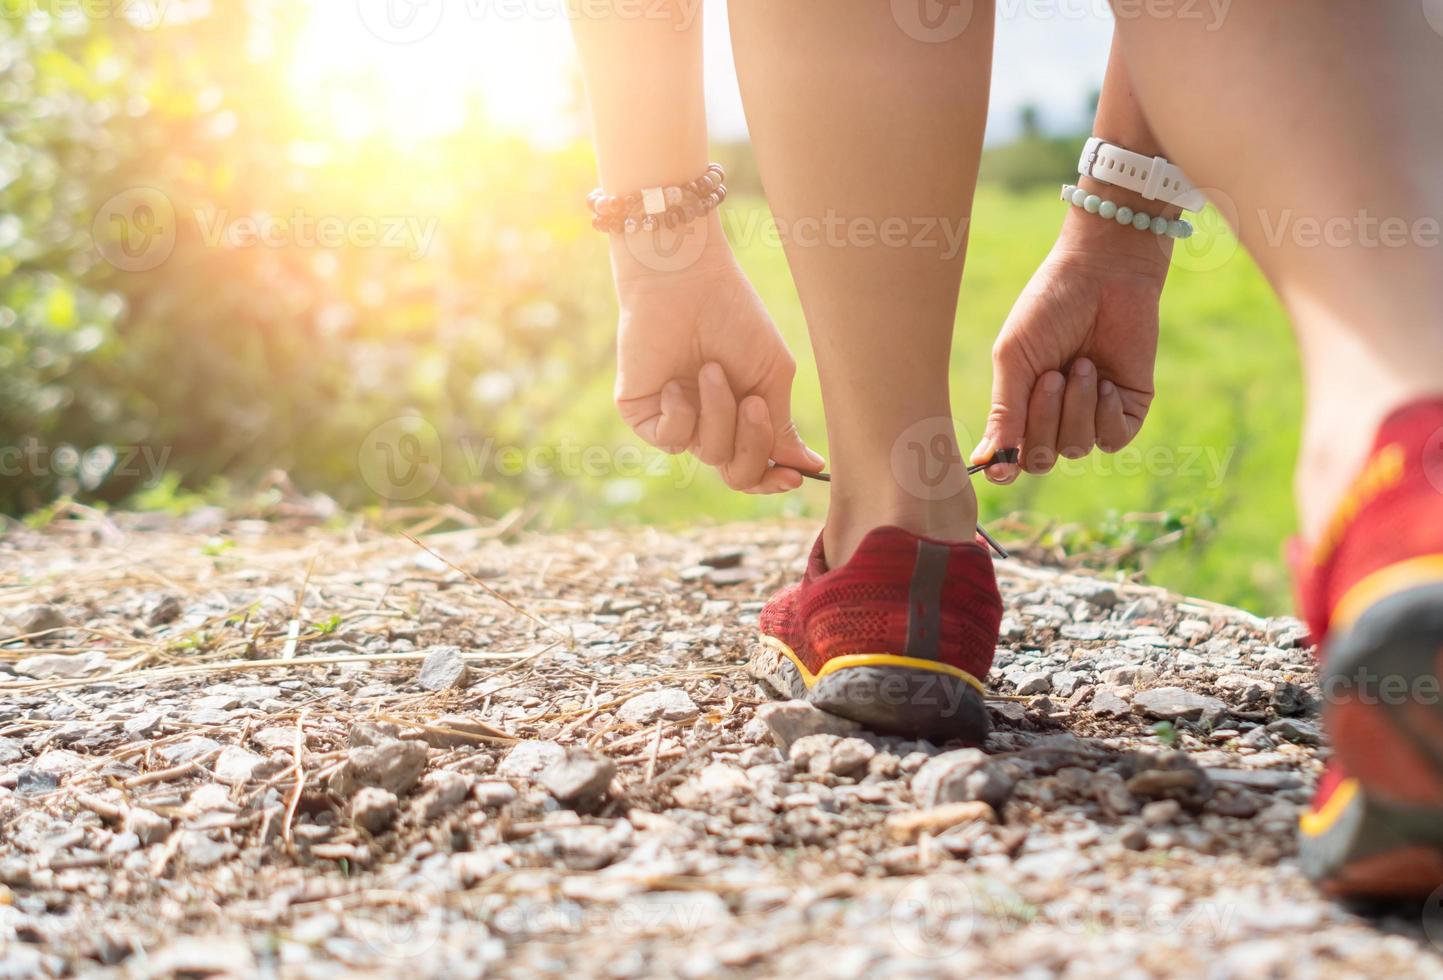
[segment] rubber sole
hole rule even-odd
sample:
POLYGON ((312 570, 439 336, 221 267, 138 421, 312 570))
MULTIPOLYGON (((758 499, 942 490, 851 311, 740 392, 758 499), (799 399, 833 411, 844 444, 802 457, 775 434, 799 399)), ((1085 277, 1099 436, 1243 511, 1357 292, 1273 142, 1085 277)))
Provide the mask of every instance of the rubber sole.
POLYGON ((782 698, 804 700, 823 710, 857 722, 875 732, 931 741, 936 745, 955 740, 978 746, 987 738, 990 726, 980 681, 964 671, 945 664, 888 654, 854 654, 832 658, 818 675, 808 670, 787 645, 771 636, 762 635, 754 647, 748 668, 751 675, 782 698))
POLYGON ((1351 774, 1320 807, 1305 814, 1301 821, 1300 860, 1304 869, 1327 892, 1342 897, 1413 897, 1426 895, 1443 885, 1443 676, 1443 581, 1409 587, 1374 601, 1330 640, 1320 678, 1325 700, 1324 717, 1344 772, 1351 774))

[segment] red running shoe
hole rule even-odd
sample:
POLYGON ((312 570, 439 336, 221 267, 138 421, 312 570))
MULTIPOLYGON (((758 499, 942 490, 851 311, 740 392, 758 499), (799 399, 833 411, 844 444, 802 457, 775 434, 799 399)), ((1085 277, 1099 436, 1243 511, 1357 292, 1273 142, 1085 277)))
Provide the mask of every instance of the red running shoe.
POLYGON ((989 729, 982 680, 991 668, 1003 609, 990 554, 980 543, 945 542, 915 535, 895 526, 870 531, 848 563, 828 570, 820 536, 814 547, 802 582, 781 591, 768 602, 760 618, 761 639, 752 659, 751 672, 783 697, 804 699, 824 710, 859 722, 877 732, 941 742, 960 740, 979 745, 989 729))
POLYGON ((1336 752, 1311 807, 1301 820, 1301 859, 1305 869, 1328 893, 1348 897, 1419 897, 1443 885, 1443 589, 1443 401, 1427 401, 1401 409, 1383 422, 1369 459, 1321 541, 1311 553, 1294 541, 1291 554, 1302 612, 1318 645, 1325 720, 1336 752))

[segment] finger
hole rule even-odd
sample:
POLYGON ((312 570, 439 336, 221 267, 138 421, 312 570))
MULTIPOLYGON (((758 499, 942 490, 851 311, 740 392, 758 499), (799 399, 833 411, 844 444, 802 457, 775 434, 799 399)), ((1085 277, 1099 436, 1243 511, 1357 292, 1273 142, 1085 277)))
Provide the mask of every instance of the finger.
POLYGON ((696 408, 680 383, 673 381, 667 383, 662 390, 660 406, 661 413, 656 425, 654 445, 666 452, 675 454, 685 452, 694 442, 697 413, 696 408))
POLYGON ((796 470, 814 473, 823 471, 826 467, 826 461, 821 455, 806 445, 793 419, 791 412, 791 383, 795 370, 789 366, 784 370, 779 370, 758 394, 766 401, 769 417, 774 427, 771 458, 776 464, 796 470))
POLYGON ((1022 464, 1025 471, 1034 474, 1045 474, 1051 470, 1056 460, 1056 447, 1061 411, 1062 398, 1066 383, 1065 377, 1058 371, 1050 371, 1043 374, 1034 388, 1029 403, 1022 464))
POLYGON ((719 364, 709 363, 703 367, 699 375, 699 398, 701 409, 698 427, 698 446, 696 455, 704 463, 715 466, 728 462, 733 456, 737 417, 737 405, 724 370, 719 364))
POLYGON ((758 396, 750 396, 741 402, 732 459, 719 469, 728 486, 738 490, 748 490, 758 485, 770 467, 770 456, 773 434, 766 402, 758 396))
MULTIPOLYGON (((970 462, 975 465, 987 462, 1000 450, 1021 447, 1028 420, 1029 402, 1036 380, 1030 368, 1018 366, 1019 361, 1000 351, 993 359, 993 383, 992 402, 982 440, 971 455, 970 462)), ((1019 465, 1000 463, 986 469, 986 477, 994 483, 1005 484, 1013 482, 1020 472, 1019 465)))
POLYGON ((1096 442, 1095 422, 1098 396, 1097 387, 1097 372, 1094 364, 1088 358, 1080 358, 1074 363, 1064 391, 1058 441, 1058 447, 1062 456, 1069 459, 1077 459, 1086 456, 1093 448, 1096 442))
POLYGON ((1113 453, 1117 452, 1129 442, 1131 437, 1124 414, 1123 403, 1120 395, 1112 382, 1104 380, 1098 385, 1098 400, 1095 419, 1097 444, 1104 452, 1113 453))
POLYGON ((745 492, 756 494, 771 494, 789 492, 798 489, 804 480, 797 471, 789 467, 777 466, 772 466, 766 472, 759 483, 745 492))

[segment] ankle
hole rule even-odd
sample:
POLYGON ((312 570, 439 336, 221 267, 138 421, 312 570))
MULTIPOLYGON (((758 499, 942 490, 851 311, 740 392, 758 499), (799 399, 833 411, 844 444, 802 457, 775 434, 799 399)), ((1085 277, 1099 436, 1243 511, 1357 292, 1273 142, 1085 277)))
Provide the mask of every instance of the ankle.
POLYGON ((834 568, 846 563, 869 532, 883 526, 897 526, 911 533, 946 541, 968 542, 976 539, 978 515, 977 498, 971 486, 966 484, 961 491, 943 500, 927 500, 909 495, 851 497, 834 489, 823 537, 828 565, 834 568))

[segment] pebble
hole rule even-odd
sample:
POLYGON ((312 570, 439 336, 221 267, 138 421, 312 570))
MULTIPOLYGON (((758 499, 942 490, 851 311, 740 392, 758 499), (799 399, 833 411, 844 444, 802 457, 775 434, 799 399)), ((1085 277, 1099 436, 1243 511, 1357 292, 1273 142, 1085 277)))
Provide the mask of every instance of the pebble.
POLYGON ((438 819, 458 806, 468 795, 471 789, 471 780, 458 773, 446 770, 430 773, 424 780, 424 793, 416 805, 420 818, 424 822, 430 822, 438 819))
POLYGON ((862 726, 855 722, 824 712, 803 700, 764 703, 757 710, 757 715, 766 726, 778 748, 787 753, 794 742, 808 735, 825 734, 848 736, 860 731, 862 726))
POLYGON ((1323 744, 1324 736, 1321 726, 1316 723, 1296 718, 1282 718, 1269 723, 1266 727, 1267 731, 1287 741, 1302 745, 1317 746, 1323 744))
POLYGON ((60 608, 52 604, 33 604, 18 608, 7 617, 19 635, 23 635, 67 628, 69 624, 68 618, 60 608))
POLYGON ((430 648, 422 663, 417 675, 417 683, 425 690, 437 692, 465 688, 470 682, 470 672, 458 646, 436 646, 430 648))
POLYGON ((1096 714, 1105 717, 1122 717, 1131 713, 1131 702, 1123 697, 1117 689, 1103 686, 1095 691, 1089 705, 1090 709, 1096 714))
POLYGON ((104 653, 94 651, 80 654, 44 654, 24 658, 15 663, 14 667, 16 674, 38 680, 51 679, 70 679, 82 677, 100 670, 108 663, 108 659, 104 653))
POLYGON ((126 830, 136 835, 142 844, 149 845, 164 841, 169 835, 172 829, 171 820, 150 810, 139 807, 132 807, 126 814, 124 825, 126 830))
POLYGON ((346 763, 333 777, 332 787, 342 796, 349 796, 361 786, 378 786, 398 796, 404 796, 418 783, 427 763, 427 748, 423 742, 411 740, 387 739, 373 745, 365 745, 349 750, 346 763))
POLYGON ((1135 709, 1150 717, 1168 720, 1195 719, 1207 712, 1222 714, 1227 712, 1226 704, 1217 699, 1178 687, 1158 687, 1133 694, 1132 704, 1135 709))
POLYGON ((616 773, 615 763, 608 757, 587 749, 573 749, 566 752, 564 756, 547 767, 541 775, 541 783, 551 795, 564 804, 579 806, 589 806, 601 798, 607 791, 616 773))
POLYGON ((379 787, 362 787, 352 799, 350 806, 351 817, 354 823, 374 835, 382 833, 394 823, 399 811, 399 801, 395 794, 379 787))
POLYGON ((213 772, 216 779, 231 784, 242 784, 249 781, 257 768, 265 762, 264 757, 238 746, 229 746, 223 750, 214 763, 213 772))
POLYGON ((669 688, 660 690, 644 692, 631 698, 620 707, 617 716, 621 721, 633 724, 649 724, 659 721, 681 722, 691 720, 699 714, 699 709, 686 691, 676 688, 669 688))
POLYGON ((541 740, 519 742, 511 748, 496 770, 498 776, 509 777, 534 778, 555 763, 560 761, 566 756, 566 749, 557 742, 541 740))

